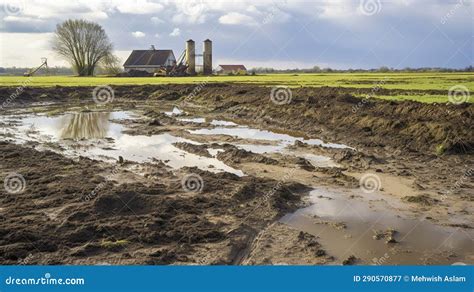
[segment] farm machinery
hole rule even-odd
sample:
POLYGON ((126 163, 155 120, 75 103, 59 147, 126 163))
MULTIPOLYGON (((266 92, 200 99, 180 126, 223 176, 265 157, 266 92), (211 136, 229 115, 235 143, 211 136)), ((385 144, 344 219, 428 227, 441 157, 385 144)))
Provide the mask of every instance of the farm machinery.
POLYGON ((31 69, 23 74, 25 77, 29 77, 34 75, 37 71, 43 68, 45 68, 47 74, 48 72, 49 74, 49 70, 47 62, 47 58, 41 58, 42 64, 39 66, 33 69, 31 69))
POLYGON ((186 51, 183 51, 182 53, 173 66, 163 66, 158 70, 154 74, 154 76, 172 76, 176 77, 185 76, 187 75, 186 71, 188 67, 188 66, 185 61, 185 57, 186 51))

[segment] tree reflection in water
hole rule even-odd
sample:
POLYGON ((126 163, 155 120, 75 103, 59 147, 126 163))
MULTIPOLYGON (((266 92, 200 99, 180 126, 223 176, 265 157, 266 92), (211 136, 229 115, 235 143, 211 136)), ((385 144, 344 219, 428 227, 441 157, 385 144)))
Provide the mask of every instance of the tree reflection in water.
POLYGON ((61 139, 71 139, 75 140, 105 138, 109 128, 109 123, 110 113, 100 112, 88 112, 84 113, 78 113, 70 115, 65 118, 64 124, 65 124, 61 131, 61 139))

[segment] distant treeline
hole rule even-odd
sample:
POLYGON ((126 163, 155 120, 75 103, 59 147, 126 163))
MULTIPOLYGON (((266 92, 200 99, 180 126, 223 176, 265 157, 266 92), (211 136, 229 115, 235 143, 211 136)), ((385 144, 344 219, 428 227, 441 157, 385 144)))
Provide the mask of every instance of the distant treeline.
MULTIPOLYGON (((50 75, 73 75, 75 74, 71 68, 65 67, 49 67, 48 73, 45 69, 42 68, 35 73, 35 75, 39 76, 50 75)), ((0 67, 0 75, 22 75, 26 72, 30 71, 31 68, 15 67, 7 67, 9 68, 0 67)))
MULTIPOLYGON (((62 75, 76 75, 73 69, 69 67, 49 67, 47 72, 43 67, 34 74, 36 76, 57 75, 61 76, 62 75)), ((0 67, 0 76, 4 75, 22 76, 26 72, 31 71, 29 70, 33 68, 13 67, 7 67, 9 68, 0 67)), ((97 68, 95 74, 97 75, 110 74, 107 70, 101 68, 97 68)))
POLYGON ((384 66, 377 69, 343 69, 321 68, 317 66, 312 67, 314 68, 306 69, 279 69, 259 67, 250 69, 249 72, 250 74, 254 73, 258 74, 259 73, 359 73, 376 72, 380 73, 395 72, 474 72, 474 66, 469 66, 463 69, 437 68, 439 67, 429 68, 430 67, 422 68, 409 68, 397 69, 391 68, 384 66))
MULTIPOLYGON (((372 72, 376 73, 401 72, 474 72, 474 66, 469 66, 463 69, 437 68, 439 67, 429 68, 430 67, 422 68, 412 68, 396 69, 383 66, 377 69, 343 69, 321 68, 315 65, 313 68, 305 69, 278 69, 262 67, 253 68, 248 70, 248 74, 282 73, 365 73, 372 72)), ((48 72, 44 69, 41 69, 34 74, 40 76, 49 75, 75 75, 74 71, 68 67, 50 67, 48 72)), ((7 67, 9 68, 0 67, 0 75, 22 75, 30 70, 32 68, 14 67, 7 67)), ((96 75, 109 74, 99 67, 95 73, 96 75)))

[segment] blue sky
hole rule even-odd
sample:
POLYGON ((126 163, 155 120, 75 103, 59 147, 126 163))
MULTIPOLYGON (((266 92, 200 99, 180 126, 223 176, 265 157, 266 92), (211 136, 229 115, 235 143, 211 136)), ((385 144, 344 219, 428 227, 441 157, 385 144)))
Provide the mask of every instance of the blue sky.
POLYGON ((159 1, 145 0, 72 0, 68 1, 36 0, 4 0, 0 16, 2 20, 0 25, 1 53, 0 66, 32 66, 39 63, 41 57, 47 57, 50 65, 65 65, 64 61, 58 58, 50 49, 51 38, 56 24, 68 18, 83 18, 100 23, 105 29, 114 45, 116 53, 124 61, 132 49, 147 49, 152 43, 158 48, 173 49, 176 56, 182 52, 186 40, 191 38, 196 41, 198 50, 202 50, 202 41, 208 38, 214 41, 214 65, 234 63, 249 67, 308 68, 315 66, 343 69, 352 68, 374 68, 385 66, 398 68, 411 67, 439 67, 462 68, 474 64, 474 0, 323 0, 309 1, 273 0, 212 1, 208 0, 159 1))

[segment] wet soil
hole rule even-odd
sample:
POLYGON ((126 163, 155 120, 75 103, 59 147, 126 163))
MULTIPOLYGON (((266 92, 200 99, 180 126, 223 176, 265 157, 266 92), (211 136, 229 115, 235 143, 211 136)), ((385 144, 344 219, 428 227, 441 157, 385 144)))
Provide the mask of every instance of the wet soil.
MULTIPOLYGON (((277 105, 270 100, 270 88, 245 85, 207 84, 196 94, 191 94, 196 85, 116 86, 114 102, 98 106, 92 103, 92 88, 80 87, 26 88, 2 113, 1 127, 11 131, 0 134, 0 174, 3 180, 9 173, 20 173, 26 180, 24 192, 12 194, 0 187, 0 261, 4 264, 363 264, 448 264, 456 262, 472 263, 472 236, 474 141, 473 104, 451 105, 380 101, 356 98, 352 95, 371 94, 370 89, 332 88, 294 88, 289 104, 277 105), (131 141, 143 146, 127 157, 119 151, 120 139, 98 129, 86 132, 69 130, 60 140, 39 138, 37 129, 27 129, 26 134, 33 138, 19 144, 15 139, 15 128, 33 113, 54 116, 67 112, 98 111, 132 111, 137 117, 114 120, 111 116, 99 122, 113 121, 131 141), (343 211, 346 207, 360 204, 368 211, 390 210, 396 215, 371 228, 377 217, 362 220, 343 211), (420 232, 428 240, 448 241, 447 246, 428 247, 405 223, 393 235, 390 228, 398 222, 395 216, 421 221, 420 232), (170 158, 137 159, 152 152, 154 139, 164 139, 181 152, 170 158), (360 178, 375 173, 382 184, 368 201, 360 187, 360 178), (190 191, 182 184, 189 175, 199 175, 198 188, 190 191), (220 169, 201 165, 204 159, 219 161, 230 168, 220 169), (308 201, 310 191, 322 187, 329 190, 308 201), (327 204, 338 207, 338 213, 320 213, 327 204), (178 115, 168 114, 175 105, 185 112, 178 115), (268 139, 267 132, 257 132, 252 129, 271 130, 276 139, 268 139), (187 163, 172 163, 180 154, 187 163), (233 123, 254 128, 238 129, 233 123), (312 139, 321 139, 327 143, 311 143, 312 139), (430 249, 429 253, 419 253, 422 248, 430 249), (303 138, 286 140, 286 136, 303 138), (459 240, 452 242, 451 233, 459 240), (75 146, 79 151, 68 151, 75 146)), ((0 98, 9 97, 15 88, 0 88, 0 98)), ((397 90, 383 90, 382 95, 399 94, 397 90)))
MULTIPOLYGON (((402 151, 413 152, 436 153, 438 145, 443 152, 458 153, 471 153, 474 149, 474 142, 472 134, 474 127, 473 119, 474 105, 467 103, 459 105, 447 104, 425 104, 409 101, 397 102, 353 97, 358 94, 371 94, 396 95, 401 91, 380 88, 372 89, 361 89, 337 87, 305 88, 293 88, 290 104, 280 105, 274 104, 270 98, 271 88, 259 86, 220 84, 207 84, 196 94, 192 94, 196 85, 175 85, 113 86, 115 99, 128 100, 132 104, 137 105, 137 101, 175 101, 180 100, 204 107, 214 113, 223 112, 226 116, 257 123, 263 126, 302 131, 308 136, 316 135, 327 140, 338 141, 363 147, 394 148, 402 151)), ((36 102, 91 102, 92 89, 88 87, 63 87, 57 86, 53 88, 25 88, 13 101, 18 104, 36 102)), ((0 91, 0 96, 5 97, 12 96, 17 90, 13 87, 2 87, 0 91)), ((447 92, 430 90, 422 91, 416 93, 435 94, 447 94, 447 92)))
POLYGON ((256 231, 297 207, 305 188, 295 184, 285 183, 272 193, 275 180, 240 177, 227 173, 215 174, 197 169, 184 168, 173 174, 162 164, 142 164, 141 177, 128 170, 126 165, 112 165, 85 158, 75 161, 50 151, 41 151, 5 142, 0 142, 1 173, 15 172, 22 173, 27 183, 24 192, 20 194, 10 194, 1 188, 2 205, 0 228, 0 256, 3 264, 15 264, 28 256, 30 264, 85 264, 108 263, 133 264, 230 264, 236 261, 236 253, 250 243, 242 240, 256 231), (203 189, 198 192, 186 192, 181 186, 182 175, 187 173, 198 174, 203 180, 203 189), (198 254, 204 251, 215 258, 201 258, 198 254), (265 204, 257 201, 267 192, 265 204), (251 212, 256 204, 260 204, 258 212, 251 212))

